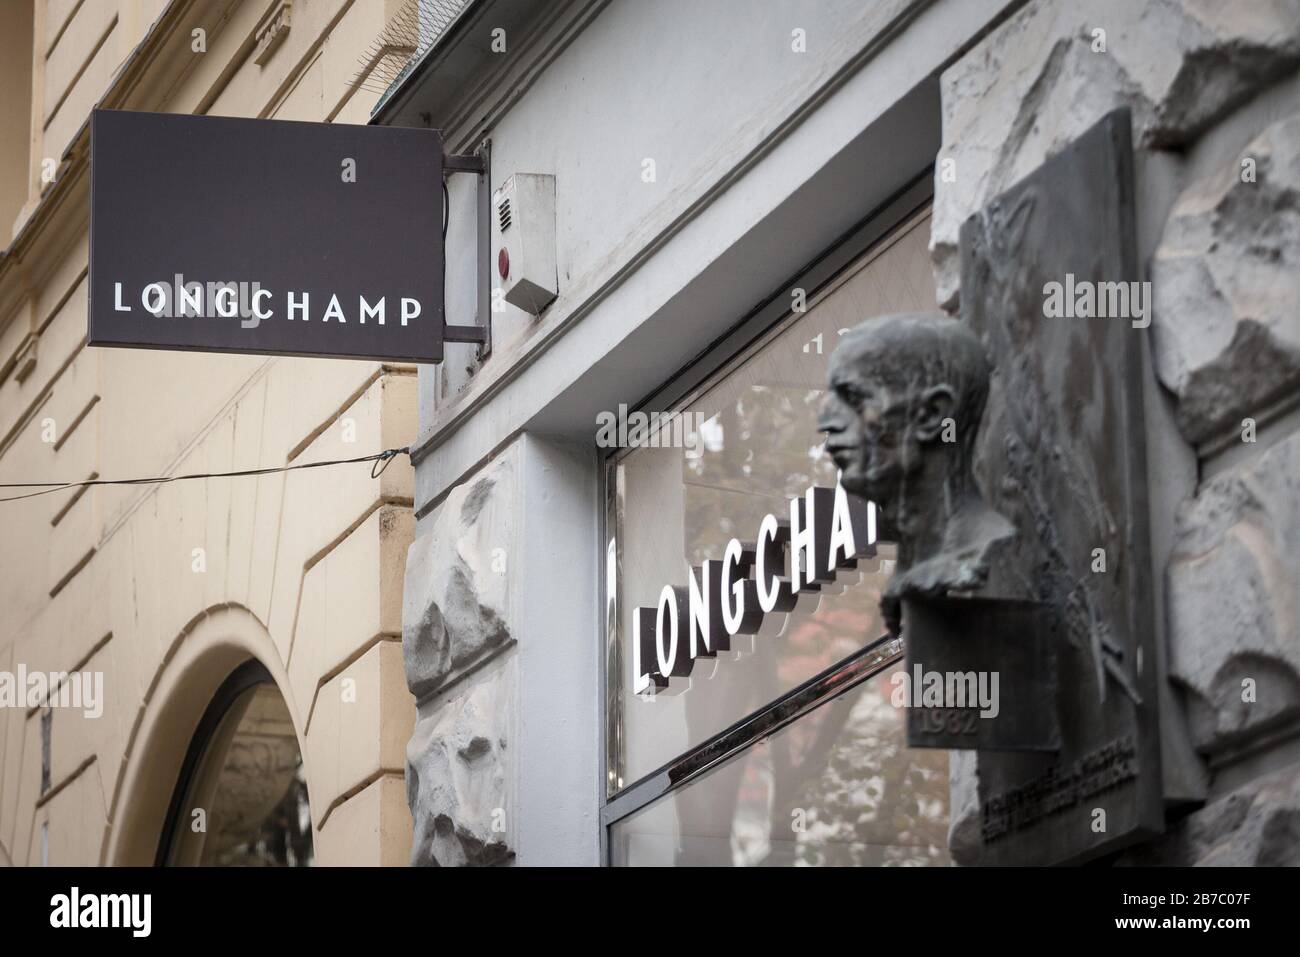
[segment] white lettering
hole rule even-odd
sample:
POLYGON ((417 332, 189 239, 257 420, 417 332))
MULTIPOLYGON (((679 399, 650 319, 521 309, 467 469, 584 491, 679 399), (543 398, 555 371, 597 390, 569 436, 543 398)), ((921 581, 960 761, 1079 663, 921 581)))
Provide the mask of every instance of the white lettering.
POLYGON ((213 301, 218 316, 225 318, 234 317, 237 313, 237 302, 235 289, 230 286, 221 286, 216 292, 213 301), (223 296, 226 297, 223 304, 223 296))
POLYGON ((359 297, 360 302, 359 309, 360 316, 359 320, 361 324, 365 324, 367 318, 377 318, 378 324, 383 325, 385 322, 385 297, 380 298, 376 306, 371 307, 364 296, 359 297))
POLYGON ((337 295, 332 295, 328 306, 322 318, 322 322, 327 322, 332 318, 336 319, 341 323, 346 323, 337 295))
POLYGON ((672 675, 678 649, 679 633, 679 622, 677 598, 673 586, 669 585, 662 590, 658 605, 656 628, 656 653, 659 672, 666 677, 672 675))
POLYGON ((253 315, 259 320, 267 319, 271 317, 271 313, 269 309, 262 311, 258 306, 259 297, 266 296, 268 299, 272 296, 269 290, 260 289, 254 293, 252 298, 253 310, 253 315))
POLYGON ((146 286, 142 292, 141 302, 144 308, 156 317, 161 315, 166 307, 167 299, 167 290, 163 284, 155 282, 146 286), (151 307, 150 302, 151 290, 155 298, 155 304, 151 307))
POLYGON ((725 548, 719 584, 724 628, 730 636, 739 633, 745 618, 744 569, 740 562, 743 550, 740 542, 733 537, 725 548))

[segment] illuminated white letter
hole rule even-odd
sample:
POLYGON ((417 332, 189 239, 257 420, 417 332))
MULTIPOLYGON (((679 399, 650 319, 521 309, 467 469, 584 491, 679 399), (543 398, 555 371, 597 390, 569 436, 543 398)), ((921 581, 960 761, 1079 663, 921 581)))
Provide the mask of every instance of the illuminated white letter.
POLYGON ((755 633, 762 620, 762 612, 757 606, 757 597, 754 593, 754 583, 747 579, 748 564, 744 559, 743 547, 739 541, 732 538, 725 549, 719 584, 723 625, 728 635, 755 633))
POLYGON ((711 656, 717 651, 713 647, 713 637, 711 608, 715 592, 710 588, 710 571, 715 562, 705 561, 700 567, 698 576, 692 572, 689 576, 689 623, 690 657, 711 656))
POLYGON ((677 652, 679 626, 675 596, 671 585, 664 587, 658 603, 656 635, 656 647, 657 661, 660 673, 667 675, 671 674, 673 662, 677 652), (665 650, 665 640, 669 642, 665 650))
POLYGON ((809 489, 806 499, 795 498, 790 501, 790 574, 793 592, 797 593, 805 587, 813 584, 814 568, 814 515, 812 509, 812 489, 809 489), (807 522, 803 520, 804 514, 800 507, 806 501, 807 522))
POLYGON ((787 604, 790 593, 790 583, 779 580, 784 567, 783 557, 784 546, 779 536, 780 528, 777 518, 772 514, 766 514, 761 522, 757 540, 755 577, 759 608, 766 614, 778 609, 778 605, 787 604))
POLYGON ((848 497, 842 486, 836 485, 834 507, 829 545, 828 565, 832 568, 855 561, 857 552, 848 497))

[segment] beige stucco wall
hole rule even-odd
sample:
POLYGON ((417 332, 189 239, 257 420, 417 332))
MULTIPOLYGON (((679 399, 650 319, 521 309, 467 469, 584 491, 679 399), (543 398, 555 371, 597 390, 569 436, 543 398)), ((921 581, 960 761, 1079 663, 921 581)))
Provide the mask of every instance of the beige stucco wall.
MULTIPOLYGON (((401 671, 401 581, 412 532, 412 469, 400 457, 375 481, 365 465, 239 479, 211 479, 148 487, 104 487, 0 504, 0 671, 103 671, 106 701, 102 718, 55 708, 51 728, 51 787, 42 795, 40 711, 0 707, 0 863, 39 864, 41 827, 48 824, 50 864, 149 863, 193 728, 225 676, 250 656, 266 664, 286 698, 304 756, 318 864, 405 864, 412 830, 403 790, 403 751, 415 714, 401 671), (344 700, 341 685, 354 679, 356 701, 344 700)), ((252 60, 258 28, 279 2, 242 0, 25 0, 33 5, 30 153, 26 195, 0 275, 0 482, 216 472, 358 456, 412 442, 416 426, 415 368, 374 363, 85 348, 88 191, 84 124, 95 102, 119 108, 365 123, 376 94, 351 87, 365 49, 396 6, 391 0, 293 0, 288 36, 262 66, 252 60), (191 50, 195 28, 206 29, 206 53, 191 50), (58 169, 54 182, 42 182, 42 167, 58 169)), ((0 225, 0 244, 10 243, 9 222, 0 225)))

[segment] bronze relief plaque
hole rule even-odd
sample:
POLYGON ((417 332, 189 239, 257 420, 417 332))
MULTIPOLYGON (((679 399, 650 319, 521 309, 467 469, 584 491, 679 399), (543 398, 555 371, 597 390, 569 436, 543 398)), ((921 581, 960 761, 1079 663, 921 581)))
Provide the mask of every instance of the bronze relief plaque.
MULTIPOLYGON (((1057 749, 1037 753, 979 750, 978 763, 982 845, 979 861, 988 864, 1046 864, 1089 859, 1160 830, 1163 825, 1157 710, 1157 676, 1144 431, 1142 363, 1150 300, 1137 266, 1130 120, 1127 109, 1110 113, 1075 142, 962 225, 962 316, 983 342, 994 367, 973 467, 991 506, 1015 524, 1016 532, 991 569, 985 597, 1036 602, 1053 621, 1057 749)), ((1034 694, 1017 703, 1015 687, 1003 690, 1002 713, 1043 706, 1034 694)), ((996 647, 983 658, 996 668, 996 647)))

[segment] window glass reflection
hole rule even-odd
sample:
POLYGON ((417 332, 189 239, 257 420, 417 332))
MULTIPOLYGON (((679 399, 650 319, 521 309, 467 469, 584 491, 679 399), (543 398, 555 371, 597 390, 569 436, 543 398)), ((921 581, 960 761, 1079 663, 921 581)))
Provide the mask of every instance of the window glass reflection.
POLYGON ((872 315, 935 307, 927 247, 929 211, 903 225, 808 301, 808 309, 765 338, 680 409, 700 424, 698 440, 683 448, 641 447, 626 453, 616 465, 618 653, 610 666, 612 739, 609 790, 613 793, 659 768, 880 637, 886 630, 877 604, 893 567, 894 546, 880 542, 878 557, 839 574, 835 586, 802 595, 793 613, 768 615, 758 636, 733 640, 733 649, 714 660, 697 659, 690 677, 673 679, 667 695, 639 696, 633 692, 631 625, 634 608, 655 606, 664 585, 687 586, 689 569, 708 559, 721 559, 729 538, 754 541, 764 514, 789 515, 789 502, 814 483, 832 489, 838 480, 835 466, 824 453, 816 424, 830 356, 841 333, 872 315))
POLYGON ((735 758, 615 824, 610 830, 611 863, 632 866, 948 866, 948 752, 905 747, 905 709, 891 705, 891 676, 903 668, 901 664, 875 676, 744 751, 735 758))
POLYGON ((292 720, 282 696, 273 684, 261 683, 242 692, 235 699, 207 743, 189 783, 177 820, 167 860, 168 865, 234 866, 309 866, 313 859, 312 830, 302 758, 292 720))

